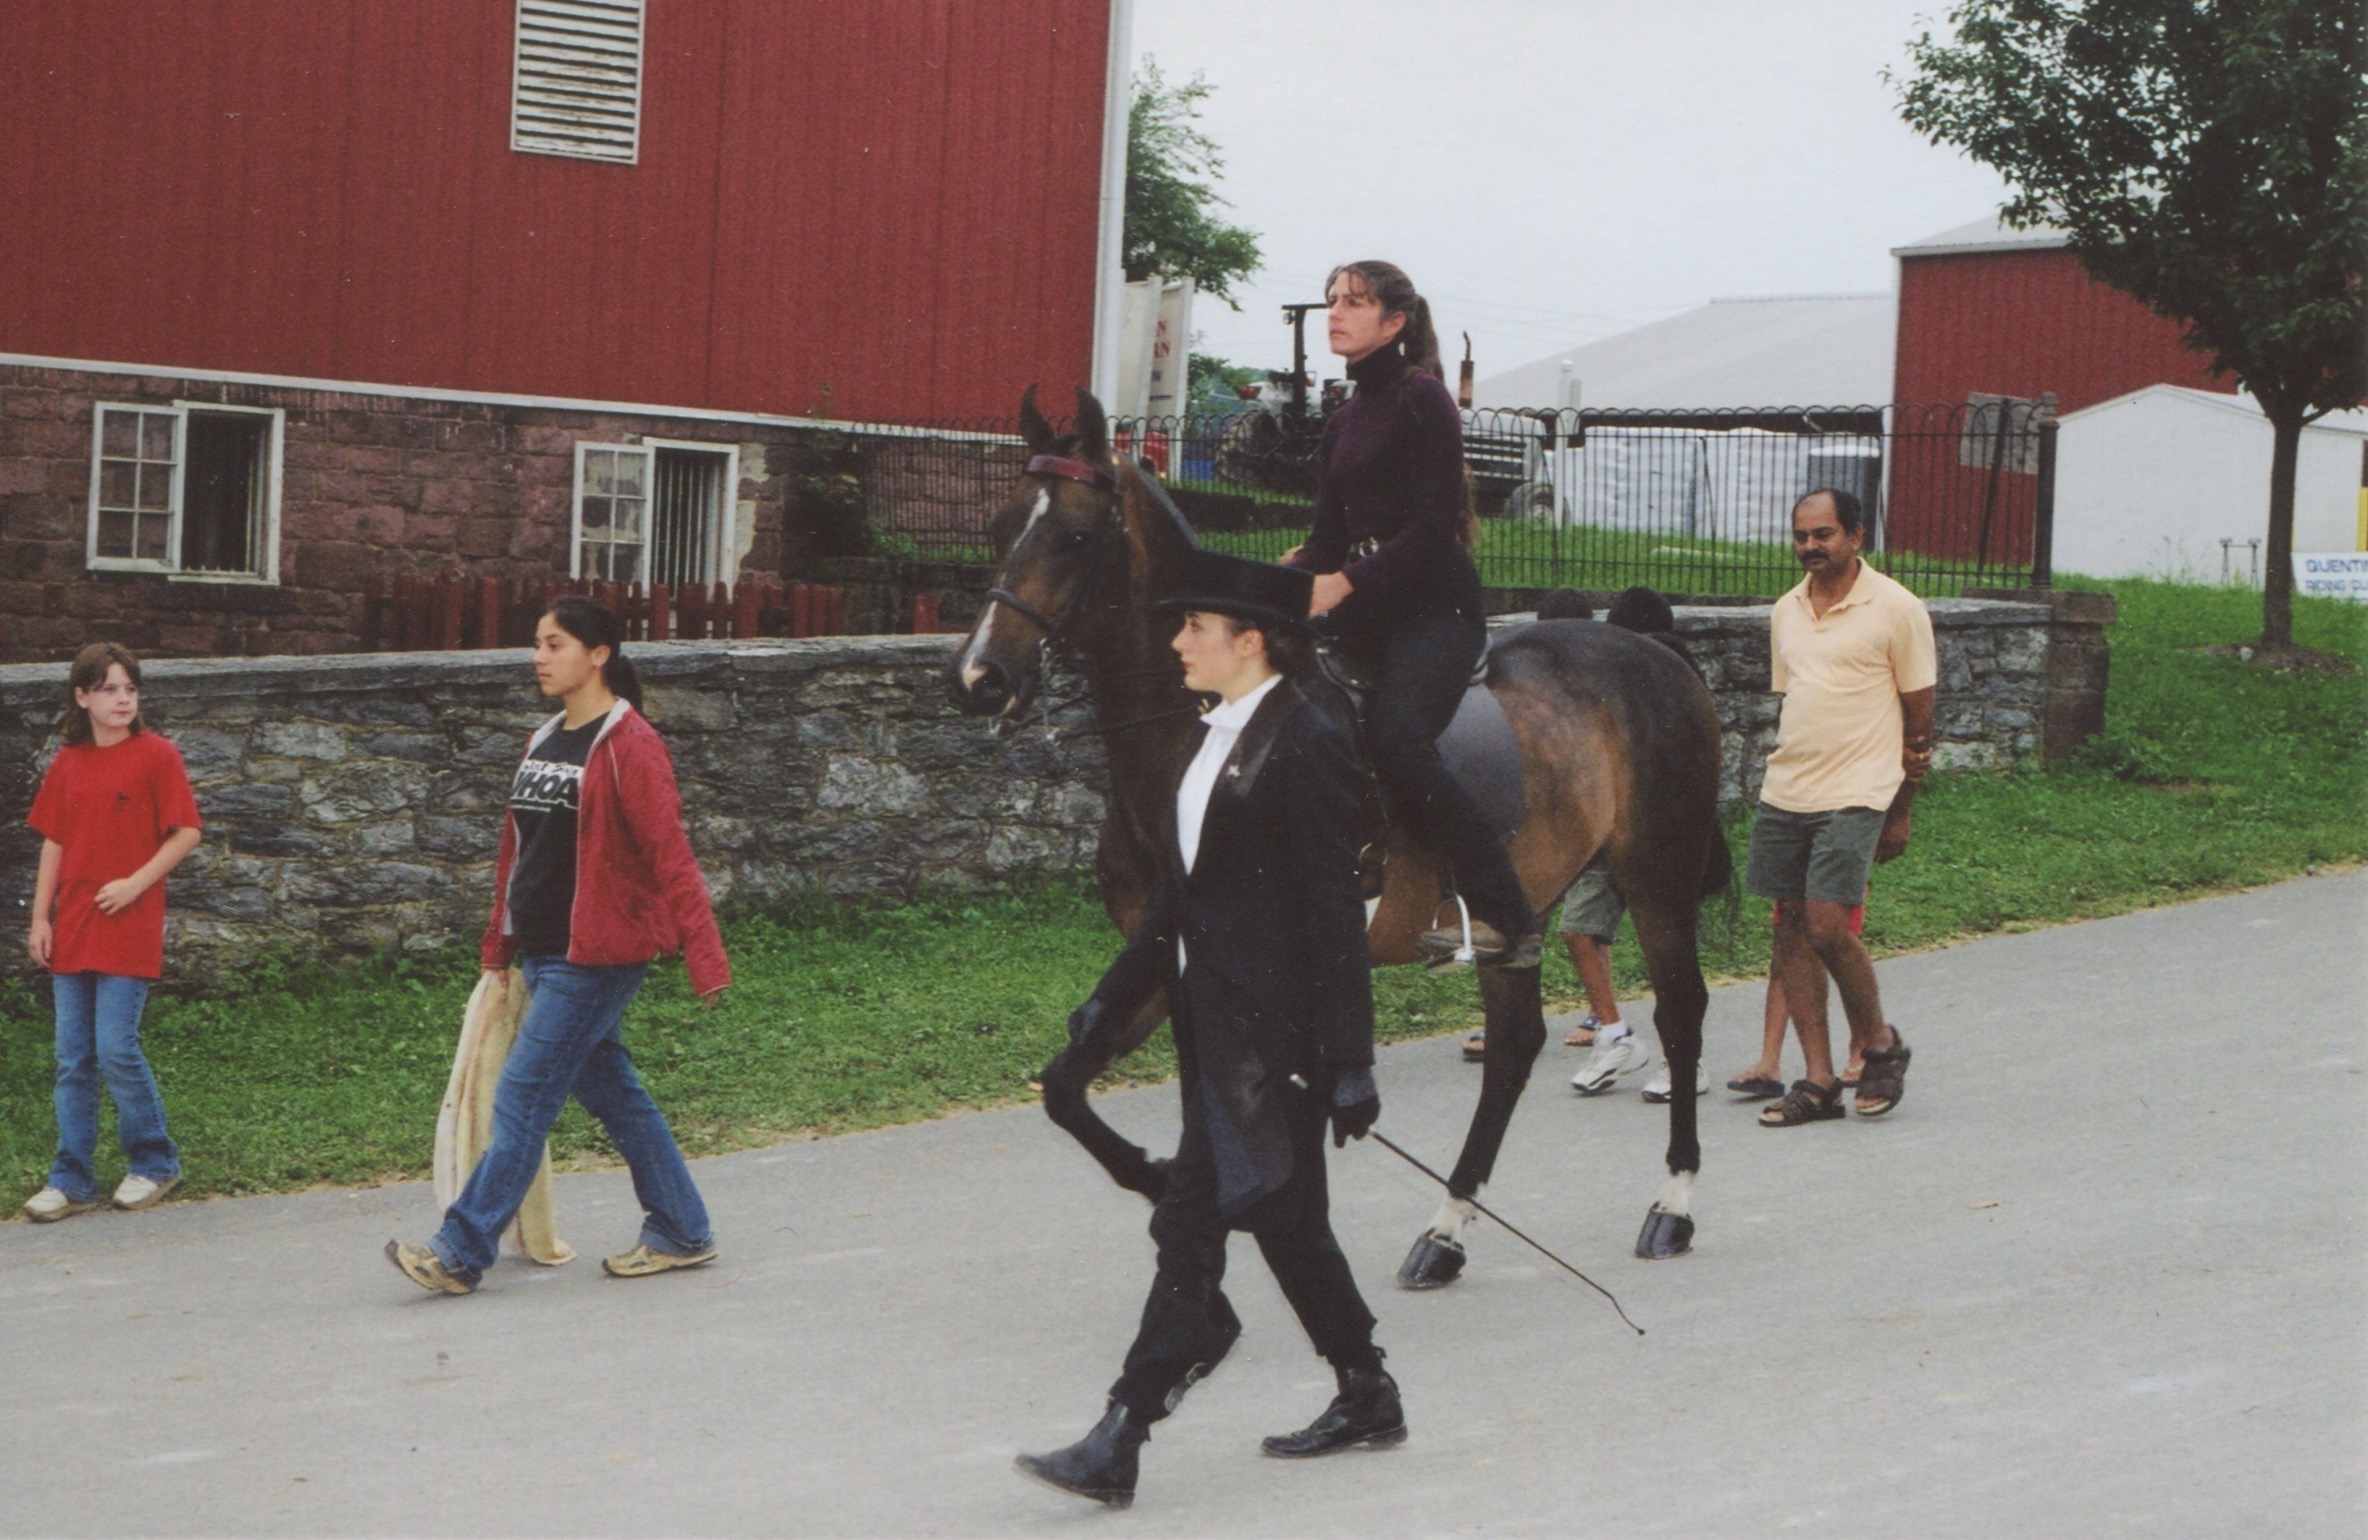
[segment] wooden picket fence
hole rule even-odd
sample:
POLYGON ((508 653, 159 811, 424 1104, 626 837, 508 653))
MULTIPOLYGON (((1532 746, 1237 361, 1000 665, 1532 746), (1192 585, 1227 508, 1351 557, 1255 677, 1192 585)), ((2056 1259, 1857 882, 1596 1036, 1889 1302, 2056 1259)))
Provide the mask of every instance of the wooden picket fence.
POLYGON ((384 575, 374 578, 366 590, 362 634, 365 651, 415 651, 532 646, 535 623, 557 597, 571 593, 592 597, 620 616, 629 640, 718 639, 844 635, 847 600, 843 589, 747 574, 737 585, 643 585, 576 579, 474 577, 446 571, 384 575))

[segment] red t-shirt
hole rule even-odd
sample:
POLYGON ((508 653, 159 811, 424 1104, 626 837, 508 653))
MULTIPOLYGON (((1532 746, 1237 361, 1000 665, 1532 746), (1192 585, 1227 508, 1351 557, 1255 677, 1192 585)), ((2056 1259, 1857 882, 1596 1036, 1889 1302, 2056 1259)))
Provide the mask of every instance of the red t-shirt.
POLYGON ((89 971, 152 979, 161 976, 166 883, 158 881, 127 907, 110 916, 95 903, 98 890, 108 882, 130 876, 149 861, 174 829, 202 827, 180 754, 171 742, 153 732, 140 732, 104 749, 88 742, 62 748, 50 766, 27 820, 34 829, 62 848, 56 893, 51 971, 62 974, 89 971))

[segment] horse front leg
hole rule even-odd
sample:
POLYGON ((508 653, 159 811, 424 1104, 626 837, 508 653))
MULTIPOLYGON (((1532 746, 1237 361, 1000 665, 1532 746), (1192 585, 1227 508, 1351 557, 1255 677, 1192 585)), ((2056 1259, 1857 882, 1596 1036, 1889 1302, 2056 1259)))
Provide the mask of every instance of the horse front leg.
POLYGON ((1461 1235, 1478 1215, 1472 1201, 1489 1179, 1511 1119, 1545 1039, 1540 969, 1477 968, 1485 1016, 1485 1053, 1480 1096, 1461 1154, 1448 1179, 1448 1196, 1401 1266, 1396 1281, 1405 1289, 1441 1287, 1459 1275, 1467 1258, 1461 1235))
POLYGON ((1166 1188, 1166 1165, 1110 1127, 1091 1107, 1087 1088, 1108 1068, 1142 1045, 1168 1014, 1165 990, 1160 990, 1128 1018, 1109 1019, 1059 1054, 1043 1075, 1043 1102, 1048 1118, 1079 1142, 1119 1185, 1157 1202, 1166 1188))

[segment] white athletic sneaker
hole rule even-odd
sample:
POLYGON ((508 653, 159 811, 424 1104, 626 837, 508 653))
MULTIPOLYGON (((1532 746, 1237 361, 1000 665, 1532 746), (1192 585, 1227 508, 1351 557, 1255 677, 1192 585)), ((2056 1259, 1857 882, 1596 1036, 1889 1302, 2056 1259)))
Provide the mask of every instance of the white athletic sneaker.
MULTIPOLYGON (((1672 1083, 1669 1066, 1664 1059, 1642 1089, 1641 1095, 1645 1101, 1658 1104, 1671 1101, 1672 1083)), ((1706 1095, 1709 1088, 1706 1068, 1698 1062, 1695 1089, 1696 1096, 1706 1095)))
POLYGON ((22 1205, 22 1211, 29 1220, 38 1223, 54 1222, 70 1216, 95 1210, 100 1206, 96 1200, 73 1200, 55 1186, 46 1186, 22 1205))
POLYGON ((176 1175, 161 1182, 134 1174, 127 1176, 114 1192, 112 1201, 118 1209, 136 1211, 151 1207, 181 1183, 181 1177, 176 1175))
POLYGON ((1573 1089, 1582 1095, 1592 1096, 1604 1094, 1612 1089, 1618 1077, 1643 1069, 1648 1058, 1633 1032, 1615 1038, 1608 1038, 1599 1034, 1590 1055, 1572 1079, 1573 1089))

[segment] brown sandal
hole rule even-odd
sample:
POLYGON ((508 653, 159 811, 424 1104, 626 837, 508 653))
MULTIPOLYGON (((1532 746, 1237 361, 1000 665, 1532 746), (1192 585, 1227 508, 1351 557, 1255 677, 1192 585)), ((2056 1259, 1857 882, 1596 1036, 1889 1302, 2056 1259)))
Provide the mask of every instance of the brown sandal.
POLYGON ((1477 1031, 1470 1034, 1463 1042, 1461 1051, 1462 1059, 1468 1063, 1479 1063, 1484 1061, 1486 1056, 1486 1043, 1484 1031, 1477 1031))
POLYGON ((1854 1108, 1860 1117, 1879 1117, 1894 1109, 1904 1094, 1904 1080, 1911 1055, 1902 1035, 1892 1026, 1893 1047, 1869 1050, 1863 1056, 1863 1069, 1854 1108))
POLYGON ((1820 1086, 1815 1082, 1804 1078, 1796 1081, 1782 1099, 1763 1109, 1758 1118, 1760 1126, 1773 1128, 1790 1127, 1817 1121, 1840 1119, 1845 1116, 1840 1085, 1820 1086))

